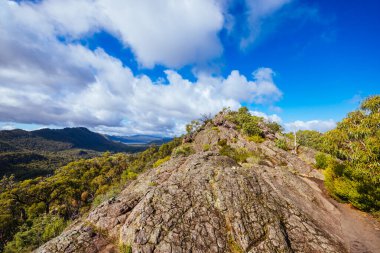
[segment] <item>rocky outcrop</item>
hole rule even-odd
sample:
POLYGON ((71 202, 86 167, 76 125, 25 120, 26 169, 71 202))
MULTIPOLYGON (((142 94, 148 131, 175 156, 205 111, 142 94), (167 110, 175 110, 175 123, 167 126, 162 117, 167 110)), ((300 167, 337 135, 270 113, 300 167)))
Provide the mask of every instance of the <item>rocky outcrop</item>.
POLYGON ((349 252, 349 247, 344 239, 344 234, 339 226, 338 209, 327 200, 314 181, 321 177, 320 173, 295 155, 275 147, 274 143, 268 140, 260 144, 250 142, 237 132, 234 126, 221 122, 212 127, 207 127, 195 135, 190 141, 196 153, 186 157, 175 157, 158 167, 144 173, 126 187, 118 197, 108 200, 96 208, 86 217, 71 226, 61 235, 42 246, 35 252, 181 252, 349 252), (254 156, 246 162, 238 165, 233 159, 218 154, 218 142, 225 139, 230 146, 249 150, 254 156), (202 148, 206 143, 210 147, 208 152, 202 148))

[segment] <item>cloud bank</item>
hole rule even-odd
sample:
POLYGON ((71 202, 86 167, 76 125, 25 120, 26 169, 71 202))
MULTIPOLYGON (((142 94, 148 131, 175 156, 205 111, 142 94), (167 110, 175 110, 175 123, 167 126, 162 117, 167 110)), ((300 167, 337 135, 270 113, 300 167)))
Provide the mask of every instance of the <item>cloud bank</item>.
POLYGON ((315 130, 321 132, 325 132, 332 129, 336 127, 336 123, 334 120, 330 119, 331 120, 320 120, 300 121, 300 120, 284 124, 285 126, 285 130, 288 131, 308 130, 315 130))
MULTIPOLYGON (((223 107, 237 108, 242 103, 269 103, 280 99, 282 94, 273 81, 273 71, 268 68, 262 68, 253 72, 252 78, 245 77, 237 71, 233 71, 225 78, 199 73, 195 82, 190 82, 173 70, 165 71, 165 80, 154 81, 145 75, 137 76, 118 59, 110 56, 100 48, 94 51, 76 43, 63 43, 56 38, 57 30, 69 31, 69 28, 60 26, 59 19, 49 22, 50 16, 40 12, 33 4, 20 4, 1 2, 0 69, 0 121, 10 122, 63 125, 83 125, 102 131, 118 133, 136 133, 140 132, 174 134, 181 131, 185 122, 198 117, 203 113, 215 113, 223 107), (42 24, 36 27, 35 23, 42 24)), ((79 26, 69 33, 75 36, 88 29, 87 24, 92 21, 87 15, 84 22, 79 22, 79 26)), ((47 8, 52 12, 56 9, 43 5, 39 8, 47 8)), ((50 4, 54 1, 46 1, 46 5, 50 4)))
POLYGON ((252 77, 247 77, 234 70, 226 78, 199 72, 193 82, 184 78, 174 70, 166 70, 164 78, 154 81, 146 75, 137 76, 118 59, 107 54, 103 49, 99 48, 93 51, 75 42, 76 38, 105 26, 116 34, 135 51, 141 63, 148 66, 159 62, 174 66, 189 61, 189 57, 196 52, 202 55, 203 50, 209 51, 209 47, 220 50, 214 30, 220 29, 223 22, 218 5, 212 1, 200 1, 194 6, 187 1, 180 4, 176 1, 166 1, 170 8, 162 10, 162 6, 146 7, 147 1, 140 1, 130 11, 131 20, 125 19, 122 14, 127 8, 129 1, 62 1, 46 0, 39 4, 2 1, 0 7, 0 121, 7 122, 30 123, 45 125, 80 125, 90 127, 99 131, 115 133, 152 133, 177 134, 183 130, 183 125, 190 120, 198 117, 203 113, 215 113, 224 107, 238 108, 241 103, 271 104, 283 96, 273 80, 274 71, 269 68, 260 68, 253 72, 252 77), (154 37, 170 39, 170 34, 158 35, 153 22, 161 22, 166 31, 180 37, 173 37, 173 43, 167 45, 162 41, 156 41, 154 37), (175 10, 180 10, 181 21, 175 23, 167 17, 175 10), (137 37, 148 32, 146 28, 155 30, 144 40, 137 37), (58 35, 66 35, 66 40, 62 42, 58 35), (155 17, 148 22, 147 16, 151 14, 155 17), (207 16, 207 20, 192 20, 199 18, 207 16), (136 28, 128 27, 133 20, 136 28), (148 13, 136 15, 146 9, 148 13), (179 55, 179 51, 185 52, 183 57, 179 55), (178 35, 177 28, 184 31, 178 35), (177 46, 187 44, 184 49, 177 46), (100 7, 105 9, 97 14, 100 7), (139 31, 129 31, 139 27, 139 31), (107 12, 113 13, 112 18, 107 12), (195 37, 189 39, 189 34, 195 37))

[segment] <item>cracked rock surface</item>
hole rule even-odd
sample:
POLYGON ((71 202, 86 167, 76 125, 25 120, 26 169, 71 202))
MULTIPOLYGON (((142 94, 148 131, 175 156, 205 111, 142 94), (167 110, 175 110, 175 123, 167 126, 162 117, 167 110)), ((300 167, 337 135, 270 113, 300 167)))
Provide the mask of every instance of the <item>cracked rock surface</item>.
POLYGON ((195 137, 192 143, 196 153, 187 157, 175 157, 158 167, 145 172, 123 190, 118 197, 108 200, 96 208, 86 217, 71 226, 60 235, 39 248, 35 252, 119 252, 121 244, 136 252, 213 252, 217 253, 232 252, 350 252, 339 224, 339 210, 327 200, 311 178, 322 178, 313 168, 296 156, 276 148, 270 140, 260 144, 248 142, 231 127, 220 125, 218 131, 204 129, 195 137), (226 139, 231 146, 240 146, 259 153, 261 157, 261 162, 238 164, 230 158, 219 154, 215 146, 220 138, 226 139), (205 144, 211 144, 210 151, 203 152, 200 147, 205 144))

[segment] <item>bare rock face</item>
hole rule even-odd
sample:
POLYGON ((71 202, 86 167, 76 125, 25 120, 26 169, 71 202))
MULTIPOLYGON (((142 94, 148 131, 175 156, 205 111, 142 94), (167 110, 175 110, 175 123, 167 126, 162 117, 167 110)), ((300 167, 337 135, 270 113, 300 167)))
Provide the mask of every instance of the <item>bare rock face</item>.
POLYGON ((158 167, 146 172, 126 187, 120 195, 103 203, 92 211, 89 215, 68 228, 64 233, 39 248, 35 252, 131 252, 219 252, 348 252, 338 220, 333 213, 339 211, 323 195, 312 179, 314 174, 319 174, 313 168, 293 154, 276 148, 270 140, 260 144, 248 142, 234 129, 221 122, 217 129, 206 128, 197 134, 191 141, 196 153, 187 157, 175 157, 158 167), (242 147, 258 154, 262 160, 238 164, 231 158, 219 155, 216 145, 219 139, 226 139, 231 146, 242 147), (206 144, 211 145, 210 151, 204 152, 201 147, 206 144))

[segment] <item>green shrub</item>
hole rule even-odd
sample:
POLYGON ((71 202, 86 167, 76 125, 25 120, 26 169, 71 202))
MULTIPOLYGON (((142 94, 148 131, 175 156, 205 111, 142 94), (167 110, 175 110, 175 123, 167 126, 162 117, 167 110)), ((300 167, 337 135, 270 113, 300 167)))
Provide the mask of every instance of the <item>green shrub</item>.
POLYGON ((215 126, 211 128, 213 129, 211 130, 217 131, 219 134, 220 130, 217 126, 215 126))
POLYGON ((227 140, 226 139, 222 139, 218 141, 218 145, 222 147, 226 145, 227 145, 227 140))
POLYGON ((208 144, 204 144, 203 147, 203 151, 209 151, 210 149, 210 145, 208 144))
POLYGON ((248 108, 244 107, 242 107, 236 112, 230 111, 226 117, 226 119, 236 124, 238 129, 241 129, 243 133, 249 136, 255 136, 253 135, 263 136, 263 133, 259 125, 260 122, 263 122, 263 118, 251 115, 249 112, 248 108))
POLYGON ((49 240, 59 235, 64 229, 68 224, 64 219, 54 215, 45 215, 34 219, 31 223, 25 223, 15 235, 12 241, 8 242, 4 248, 4 252, 7 253, 30 252, 49 240))
POLYGON ((138 174, 128 169, 124 171, 123 172, 121 176, 122 181, 125 182, 131 180, 135 180, 137 178, 138 174))
POLYGON ((93 201, 92 206, 92 207, 96 207, 98 206, 105 201, 115 197, 121 192, 123 188, 121 185, 116 185, 118 186, 114 186, 110 189, 107 189, 107 191, 105 193, 97 195, 93 201))
POLYGON ((259 121, 253 118, 252 118, 247 122, 243 123, 242 126, 243 133, 249 136, 263 136, 263 133, 261 129, 258 124, 259 121))
POLYGON ((316 167, 320 169, 326 169, 328 165, 328 156, 326 154, 319 152, 318 152, 315 157, 316 163, 316 167))
POLYGON ((148 185, 152 187, 156 186, 159 184, 156 182, 149 182, 149 184, 148 185))
POLYGON ((274 132, 276 133, 277 132, 281 132, 283 131, 283 127, 279 124, 275 122, 271 121, 267 122, 265 122, 266 126, 274 132))
POLYGON ((290 149, 289 148, 285 139, 276 139, 275 143, 276 147, 280 148, 286 151, 290 149))
POLYGON ((242 148, 236 149, 228 145, 225 145, 220 148, 219 153, 222 155, 227 156, 235 160, 236 162, 241 163, 246 162, 249 157, 253 156, 253 154, 244 148, 242 148))
POLYGON ((263 137, 256 135, 252 136, 247 137, 247 140, 250 141, 257 143, 261 143, 265 141, 265 139, 263 137))
POLYGON ((119 252, 122 253, 132 253, 132 249, 131 245, 129 245, 121 244, 119 247, 119 252))
MULTIPOLYGON (((303 146, 304 146, 316 149, 316 150, 321 151, 323 150, 323 136, 320 132, 312 130, 300 130, 296 132, 297 139, 297 143, 303 146)), ((292 134, 293 135, 292 138, 294 141, 294 135, 292 134)))
POLYGON ((188 156, 195 153, 195 152, 191 145, 189 144, 184 144, 184 145, 177 147, 174 151, 175 156, 188 156))
POLYGON ((165 162, 170 160, 171 157, 170 156, 166 156, 166 157, 159 159, 153 164, 154 169, 155 168, 159 166, 165 162))
POLYGON ((380 208, 379 193, 379 189, 375 183, 371 183, 371 176, 365 179, 365 175, 355 174, 357 173, 357 169, 351 167, 345 163, 330 159, 328 161, 328 165, 324 172, 325 178, 325 184, 326 188, 331 195, 335 198, 342 201, 351 203, 355 207, 365 211, 370 211, 377 212, 380 208), (360 177, 362 181, 360 181, 355 177, 360 177), (369 183, 362 183, 363 181, 369 183))

